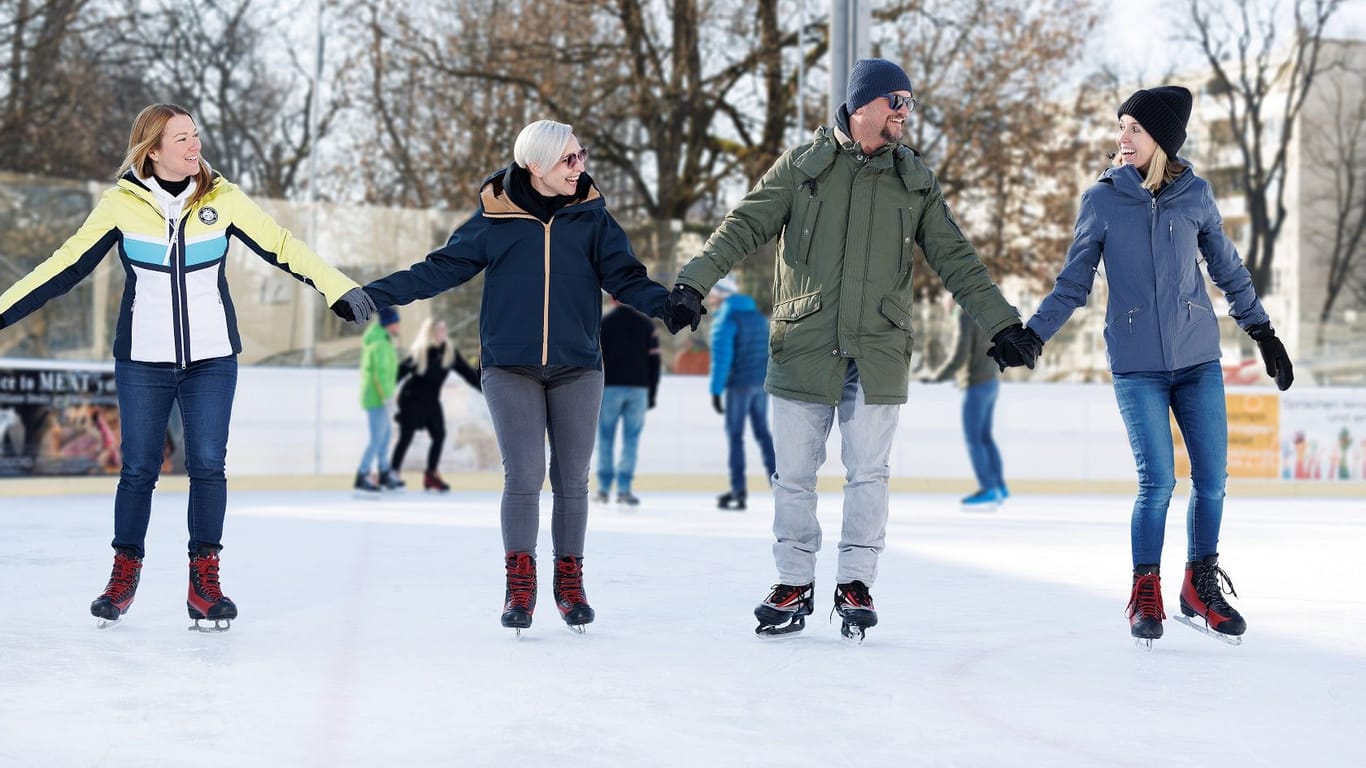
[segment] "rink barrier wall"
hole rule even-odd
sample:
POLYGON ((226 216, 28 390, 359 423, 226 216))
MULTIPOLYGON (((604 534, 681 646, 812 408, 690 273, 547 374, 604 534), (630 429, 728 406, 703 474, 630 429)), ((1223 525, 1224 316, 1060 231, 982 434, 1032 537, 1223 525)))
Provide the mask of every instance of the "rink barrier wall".
MULTIPOLYGON (((368 433, 359 400, 359 376, 353 369, 241 367, 227 455, 228 474, 233 489, 306 489, 349 488, 368 433)), ((1098 492, 1131 494, 1135 489, 1135 466, 1110 385, 1003 383, 995 417, 995 431, 1012 493, 1098 492)), ((727 487, 726 442, 721 416, 712 411, 706 377, 665 375, 658 389, 658 407, 649 411, 640 444, 635 489, 722 492, 727 487)), ((890 461, 892 490, 901 492, 966 493, 976 488, 960 430, 961 390, 952 385, 912 383, 909 401, 902 409, 890 461)), ((494 490, 501 488, 501 469, 484 399, 461 381, 449 383, 443 393, 450 441, 441 466, 444 477, 457 489, 494 490)), ((1229 481, 1229 494, 1366 497, 1366 482, 1315 482, 1235 479, 1229 481)), ((116 476, 76 478, 11 478, 0 480, 0 496, 57 493, 113 493, 116 476)), ((821 490, 839 490, 843 479, 837 426, 830 436, 820 482, 821 490)), ((419 433, 408 453, 405 476, 420 490, 420 467, 426 452, 425 433, 419 433)), ((766 487, 763 476, 752 471, 763 464, 752 440, 746 440, 751 492, 766 487)), ((158 485, 166 490, 184 487, 185 477, 167 476, 158 485)), ((1238 387, 1229 391, 1273 392, 1275 387, 1238 387)))

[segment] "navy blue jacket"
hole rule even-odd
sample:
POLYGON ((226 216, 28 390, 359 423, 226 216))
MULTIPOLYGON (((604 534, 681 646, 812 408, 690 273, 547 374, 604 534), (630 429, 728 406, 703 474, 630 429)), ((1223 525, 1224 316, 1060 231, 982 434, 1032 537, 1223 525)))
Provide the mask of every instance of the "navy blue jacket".
POLYGON ((1154 196, 1142 187, 1138 171, 1129 165, 1107 169, 1098 182, 1083 194, 1072 245, 1051 294, 1044 299, 1028 324, 1046 342, 1060 329, 1074 310, 1086 304, 1099 263, 1103 259, 1109 291, 1105 332, 1110 369, 1116 373, 1174 371, 1220 358, 1219 327, 1200 268, 1202 257, 1210 278, 1225 294, 1232 316, 1243 329, 1269 321, 1242 260, 1222 229, 1222 220, 1207 182, 1196 175, 1183 157, 1188 169, 1154 196))
POLYGON ((643 265, 635 257, 624 231, 606 209, 605 201, 586 173, 581 173, 577 198, 543 222, 514 202, 504 188, 505 169, 491 175, 480 188, 480 207, 474 216, 454 231, 445 246, 428 254, 425 260, 365 286, 379 308, 431 297, 462 284, 483 270, 485 274, 480 316, 481 366, 556 365, 601 369, 600 332, 602 290, 650 316, 660 316, 669 290, 649 279, 643 265))

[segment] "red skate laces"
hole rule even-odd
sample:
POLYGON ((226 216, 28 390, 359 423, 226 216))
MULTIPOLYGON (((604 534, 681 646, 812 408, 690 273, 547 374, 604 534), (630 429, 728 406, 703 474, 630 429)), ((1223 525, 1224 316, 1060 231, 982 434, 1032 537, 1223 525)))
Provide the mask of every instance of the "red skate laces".
POLYGON ((1129 617, 1150 617, 1162 620, 1166 619, 1161 595, 1160 576, 1154 572, 1138 576, 1133 586, 1130 600, 1127 607, 1129 617))

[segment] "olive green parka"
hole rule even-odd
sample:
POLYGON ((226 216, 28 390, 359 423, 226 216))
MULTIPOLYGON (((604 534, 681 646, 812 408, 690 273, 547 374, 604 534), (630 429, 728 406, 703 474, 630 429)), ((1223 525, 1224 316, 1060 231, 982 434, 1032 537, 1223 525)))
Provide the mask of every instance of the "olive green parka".
POLYGON ((676 281, 706 295, 713 284, 764 243, 779 235, 766 391, 779 397, 833 405, 838 403, 850 360, 856 362, 868 405, 906 403, 913 339, 911 308, 913 251, 917 245, 958 303, 991 335, 1021 320, 1017 311, 1006 301, 950 213, 936 179, 912 148, 892 143, 868 155, 840 129, 823 126, 809 142, 785 152, 708 239, 701 254, 683 267, 676 281))

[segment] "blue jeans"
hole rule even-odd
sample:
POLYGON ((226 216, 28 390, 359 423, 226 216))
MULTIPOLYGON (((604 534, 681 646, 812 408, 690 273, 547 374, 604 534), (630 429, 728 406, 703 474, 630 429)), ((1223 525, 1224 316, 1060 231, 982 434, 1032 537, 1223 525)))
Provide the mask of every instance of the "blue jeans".
POLYGON ((889 458, 899 415, 900 405, 867 405, 855 365, 851 361, 838 405, 833 406, 774 397, 774 434, 776 446, 774 556, 781 584, 803 585, 814 581, 815 559, 823 538, 817 515, 817 471, 826 458, 824 445, 837 417, 841 435, 841 459, 846 469, 841 537, 836 575, 837 584, 859 580, 870 586, 875 580, 878 555, 884 548, 888 509, 889 458))
POLYGON ((373 464, 381 476, 390 470, 389 459, 389 444, 392 432, 391 410, 384 404, 373 408, 366 408, 369 438, 358 467, 357 474, 367 474, 373 464))
POLYGON ((776 464, 773 443, 768 424, 768 395, 761 385, 750 387, 730 387, 725 390, 724 406, 725 410, 725 424, 729 445, 730 489, 732 493, 744 495, 746 491, 744 437, 745 424, 748 419, 760 448, 768 475, 772 477, 776 470, 776 464))
POLYGON ((1005 487, 1001 455, 992 435, 993 412, 998 398, 1000 385, 998 380, 993 380, 970 386, 964 392, 962 408, 962 422, 966 444, 979 489, 988 491, 1005 487))
POLYGON ((173 405, 178 403, 184 429, 185 464, 189 480, 188 520, 188 551, 193 552, 204 546, 220 547, 226 507, 225 457, 238 368, 235 356, 193 362, 182 368, 172 365, 116 360, 115 379, 120 410, 122 466, 115 499, 115 528, 112 546, 130 548, 142 556, 151 512, 151 496, 164 462, 168 421, 173 405))
POLYGON ((1217 360, 1170 372, 1139 372, 1113 375, 1116 399, 1127 430, 1138 470, 1139 489, 1132 516, 1131 535, 1134 564, 1160 564, 1167 511, 1174 487, 1174 448, 1169 413, 1174 414, 1190 457, 1192 486, 1187 515, 1187 562, 1217 553, 1227 474, 1227 420, 1222 371, 1217 360))
POLYGON ((639 437, 643 429, 648 403, 648 388, 629 386, 606 386, 603 390, 597 433, 598 451, 597 472, 600 492, 606 493, 610 491, 615 476, 618 492, 624 494, 630 492, 636 463, 639 437), (622 423, 622 450, 614 468, 613 464, 615 436, 618 422, 622 423))

